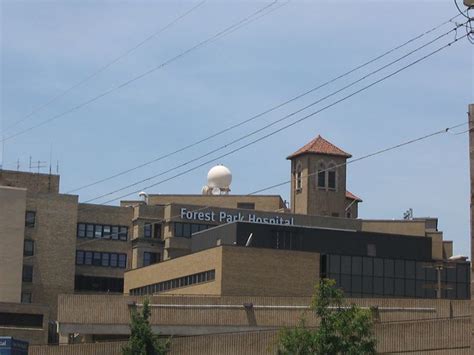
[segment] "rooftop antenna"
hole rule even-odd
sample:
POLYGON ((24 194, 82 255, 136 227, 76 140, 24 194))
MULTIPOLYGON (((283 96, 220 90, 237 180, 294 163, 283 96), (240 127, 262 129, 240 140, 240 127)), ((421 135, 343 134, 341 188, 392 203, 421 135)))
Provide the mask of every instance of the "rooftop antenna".
POLYGON ((56 169, 56 174, 59 175, 59 160, 57 160, 56 169))
POLYGON ((250 234, 247 241, 245 245, 245 247, 249 247, 252 241, 253 235, 253 233, 250 233, 250 234))
POLYGON ((20 169, 20 160, 18 157, 17 162, 17 171, 21 170, 20 169))
POLYGON ((408 210, 404 212, 403 217, 404 220, 413 220, 413 210, 414 209, 410 208, 408 210))

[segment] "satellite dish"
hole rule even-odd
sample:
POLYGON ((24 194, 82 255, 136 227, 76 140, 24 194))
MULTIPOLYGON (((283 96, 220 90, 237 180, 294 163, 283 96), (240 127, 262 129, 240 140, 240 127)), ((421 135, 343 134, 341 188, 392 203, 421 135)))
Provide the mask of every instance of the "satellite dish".
POLYGON ((220 195, 221 193, 221 189, 218 187, 214 187, 212 190, 212 194, 215 195, 220 195))

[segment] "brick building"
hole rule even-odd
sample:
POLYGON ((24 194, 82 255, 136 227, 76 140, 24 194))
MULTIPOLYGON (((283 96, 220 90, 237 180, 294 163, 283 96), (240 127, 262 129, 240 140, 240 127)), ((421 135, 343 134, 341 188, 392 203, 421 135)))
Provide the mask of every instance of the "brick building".
MULTIPOLYGON (((349 297, 420 298, 436 298, 438 294, 434 288, 411 292, 410 287, 426 287, 437 282, 436 267, 441 268, 442 285, 455 283, 454 291, 441 290, 439 297, 460 301, 469 297, 469 275, 464 270, 470 266, 464 260, 452 261, 452 242, 444 240, 435 218, 404 220, 371 220, 358 218, 358 205, 363 201, 347 190, 345 164, 350 155, 319 136, 288 157, 291 162, 291 201, 288 205, 279 195, 242 195, 222 194, 168 195, 148 194, 145 200, 121 201, 120 206, 113 206, 79 203, 79 196, 60 193, 59 176, 55 175, 0 170, 0 335, 11 335, 26 339, 36 344, 74 342, 69 334, 82 334, 81 340, 110 339, 126 333, 103 330, 98 333, 91 332, 87 322, 77 318, 77 329, 64 320, 65 306, 57 303, 67 299, 69 307, 81 309, 81 296, 91 296, 90 312, 97 313, 114 311, 97 308, 100 301, 115 294, 122 301, 133 296, 161 294, 226 297, 309 297, 315 282, 321 277, 334 276, 349 297), (374 266, 378 263, 390 274, 384 275, 382 292, 367 294, 357 291, 359 280, 362 288, 365 275, 357 272, 359 259, 374 266), (344 242, 331 249, 324 242, 309 249, 294 243, 293 235, 298 235, 298 240, 343 238, 344 242), (386 245, 401 246, 399 256, 384 255, 383 250, 386 245), (254 245, 245 246, 237 230, 245 230, 245 239, 252 233, 254 245), (335 259, 342 269, 347 261, 352 265, 348 274, 332 268, 335 259), (419 253, 411 255, 404 246, 413 244, 419 253), (397 267, 403 268, 402 274, 397 274, 397 267), (393 292, 383 291, 391 287, 393 292)), ((370 276, 373 291, 378 277, 373 272, 370 276)))

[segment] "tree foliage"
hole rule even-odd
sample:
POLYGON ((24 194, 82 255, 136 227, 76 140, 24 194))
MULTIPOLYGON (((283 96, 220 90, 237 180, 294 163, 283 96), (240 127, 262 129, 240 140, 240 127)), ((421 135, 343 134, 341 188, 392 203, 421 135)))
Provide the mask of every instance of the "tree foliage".
POLYGON ((159 338, 159 336, 153 333, 149 321, 150 313, 151 313, 148 299, 146 299, 143 304, 142 313, 138 312, 135 307, 132 308, 131 315, 131 325, 130 323, 131 334, 129 342, 122 350, 122 355, 164 355, 169 351, 170 345, 170 339, 163 340, 159 338))
POLYGON ((303 317, 295 328, 286 328, 279 333, 279 353, 283 355, 338 354, 354 355, 359 354, 375 354, 376 341, 374 335, 373 327, 374 323, 372 311, 362 309, 354 305, 346 305, 342 291, 335 287, 335 280, 322 279, 316 287, 311 307, 320 321, 318 328, 308 328, 303 317))

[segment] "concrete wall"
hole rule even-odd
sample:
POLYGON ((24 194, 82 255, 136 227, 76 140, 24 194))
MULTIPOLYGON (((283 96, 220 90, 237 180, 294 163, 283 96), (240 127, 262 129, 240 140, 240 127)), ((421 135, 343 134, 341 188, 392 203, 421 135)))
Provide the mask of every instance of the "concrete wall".
POLYGON ((22 278, 23 252, 25 221, 26 201, 26 189, 6 187, 0 186, 0 302, 20 302, 21 298, 22 278))
MULTIPOLYGON (((438 320, 375 324, 375 333, 377 340, 377 352, 381 354, 390 353, 412 353, 429 355, 452 354, 463 355, 468 353, 469 333, 465 326, 469 324, 469 318, 438 320)), ((206 335, 185 337, 175 337, 172 341, 170 355, 177 354, 214 354, 218 355, 227 354, 277 354, 278 331, 272 330, 263 330, 265 331, 238 332, 227 334, 206 335)), ((111 343, 81 344, 64 346, 46 347, 35 346, 30 348, 30 355, 62 355, 89 354, 93 355, 120 354, 122 348, 127 342, 113 342, 111 343)))

